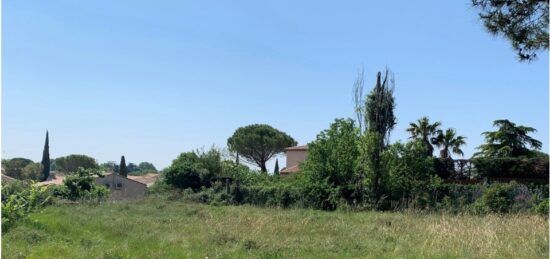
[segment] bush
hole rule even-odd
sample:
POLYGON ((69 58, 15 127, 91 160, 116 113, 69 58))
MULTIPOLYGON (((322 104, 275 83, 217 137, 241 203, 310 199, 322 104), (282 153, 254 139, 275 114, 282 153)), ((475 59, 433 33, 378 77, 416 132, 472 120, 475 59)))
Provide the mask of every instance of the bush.
MULTIPOLYGON (((395 201, 401 200, 403 202, 411 200, 417 205, 422 205, 427 202, 420 199, 430 192, 432 186, 438 182, 438 178, 435 176, 434 165, 434 158, 426 156, 426 147, 421 141, 413 141, 405 144, 397 143, 390 145, 388 149, 383 154, 382 158, 384 169, 387 173, 387 179, 384 181, 388 199, 395 201)), ((407 206, 409 204, 401 204, 407 206)))
POLYGON ((550 200, 547 198, 542 200, 534 207, 534 212, 541 215, 545 215, 548 216, 549 214, 549 204, 550 200))
POLYGON ((347 201, 350 205, 362 203, 364 196, 364 189, 362 181, 362 173, 359 169, 357 162, 359 157, 359 131, 354 125, 352 119, 338 119, 331 124, 329 129, 323 131, 317 136, 316 140, 308 145, 308 157, 301 167, 304 174, 305 188, 305 194, 313 207, 331 210, 336 209, 337 203, 341 200, 347 201))
POLYGON ((1 209, 2 209, 1 214, 2 217, 1 222, 2 231, 6 231, 14 225, 18 221, 27 217, 28 214, 45 206, 52 203, 52 197, 47 187, 42 187, 34 185, 28 186, 24 186, 24 189, 20 189, 21 185, 13 188, 8 187, 11 191, 18 190, 18 192, 11 193, 6 198, 4 195, 4 187, 2 191, 3 193, 1 209))
POLYGON ((514 189, 514 183, 496 183, 488 187, 480 198, 475 202, 473 207, 475 212, 484 213, 493 212, 497 213, 501 213, 510 212, 514 203, 514 197, 513 193, 514 189))
POLYGON ((211 179, 215 176, 220 175, 222 168, 221 156, 220 152, 212 148, 209 152, 203 152, 199 151, 182 153, 173 161, 171 166, 164 171, 164 178, 167 183, 181 189, 191 188, 197 192, 202 187, 211 187, 211 179))
POLYGON ((96 169, 90 169, 78 168, 75 173, 66 177, 63 182, 63 185, 56 187, 54 187, 53 192, 56 196, 73 201, 80 200, 100 201, 105 199, 109 195, 109 191, 105 186, 96 186, 94 176, 103 177, 102 173, 96 169))

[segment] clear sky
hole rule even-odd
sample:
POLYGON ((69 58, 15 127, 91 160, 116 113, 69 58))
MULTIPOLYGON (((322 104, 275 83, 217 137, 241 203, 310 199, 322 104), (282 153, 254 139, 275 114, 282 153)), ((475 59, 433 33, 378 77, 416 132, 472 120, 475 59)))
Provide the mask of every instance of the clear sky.
POLYGON ((507 40, 493 37, 484 31, 469 0, 453 1, 322 1, 72 1, 27 1, 5 0, 2 9, 2 158, 27 157, 40 162, 46 129, 50 131, 50 154, 52 158, 72 154, 88 154, 100 162, 118 161, 123 154, 129 162, 150 161, 160 168, 167 166, 179 153, 213 145, 223 147, 236 128, 253 123, 269 124, 291 135, 302 145, 310 142, 337 117, 353 117, 352 86, 359 68, 364 65, 367 89, 374 85, 376 72, 388 66, 395 74, 398 124, 392 134, 392 140, 406 140, 407 124, 425 115, 467 137, 466 156, 470 156, 483 141, 480 132, 492 130, 492 120, 503 118, 538 129, 534 137, 542 141, 544 151, 548 152, 548 53, 544 51, 536 62, 519 63, 507 40))

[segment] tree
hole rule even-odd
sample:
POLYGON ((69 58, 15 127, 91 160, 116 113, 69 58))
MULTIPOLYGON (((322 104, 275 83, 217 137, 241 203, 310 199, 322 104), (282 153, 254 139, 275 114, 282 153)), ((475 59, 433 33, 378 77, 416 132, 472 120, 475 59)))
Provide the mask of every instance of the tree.
POLYGON ((21 172, 21 179, 26 180, 28 180, 39 181, 43 179, 43 174, 42 176, 43 170, 42 165, 39 163, 30 163, 23 168, 21 172))
POLYGON ((157 172, 157 170, 155 166, 151 163, 147 162, 141 162, 138 167, 139 167, 140 171, 145 172, 157 172))
POLYGON ((364 132, 365 120, 365 105, 363 92, 364 90, 364 69, 363 67, 358 71, 358 75, 354 83, 353 87, 353 91, 354 111, 356 115, 356 121, 358 125, 360 132, 364 132))
POLYGON ((472 0, 472 5, 479 10, 479 16, 488 32, 494 35, 501 35, 508 39, 511 43, 513 48, 518 52, 518 56, 521 61, 529 61, 536 58, 536 52, 543 50, 548 50, 549 44, 549 35, 548 31, 549 25, 549 0, 472 0))
POLYGON ((75 172, 80 167, 87 169, 97 169, 98 165, 95 159, 85 155, 81 155, 73 154, 68 156, 56 158, 55 163, 58 171, 67 173, 71 173, 75 172))
POLYGON ((520 125, 518 126, 508 120, 495 120, 492 127, 498 127, 498 131, 488 132, 483 132, 482 135, 484 135, 487 143, 479 146, 478 149, 481 151, 473 155, 475 156, 494 157, 516 157, 534 154, 535 152, 527 147, 529 146, 535 150, 539 150, 542 146, 541 142, 529 136, 528 134, 536 132, 535 128, 520 125))
POLYGON ((127 166, 127 169, 126 169, 129 174, 130 172, 130 174, 135 172, 139 172, 140 170, 138 166, 139 165, 137 165, 133 163, 129 163, 127 166))
POLYGON ((294 139, 285 133, 278 130, 268 125, 262 124, 255 124, 243 127, 236 130, 232 137, 228 138, 228 146, 230 151, 240 153, 248 162, 253 163, 259 166, 262 172, 267 173, 266 162, 268 161, 277 154, 283 152, 285 148, 296 145, 297 143, 294 139))
POLYGON ((439 128, 442 124, 439 122, 435 122, 431 124, 428 117, 422 117, 415 123, 411 122, 407 130, 411 135, 410 139, 416 139, 422 141, 426 147, 426 156, 432 156, 434 149, 430 141, 432 136, 435 136, 438 132, 439 128))
POLYGON ((127 167, 126 166, 125 157, 123 156, 122 155, 121 159, 119 171, 119 175, 124 176, 122 177, 127 177, 128 173, 127 167))
MULTIPOLYGON (((416 202, 419 197, 424 193, 428 192, 430 186, 436 179, 434 176, 434 158, 425 156, 425 152, 426 147, 421 140, 413 140, 403 144, 398 142, 391 145, 383 155, 383 164, 387 172, 387 178, 384 182, 388 192, 388 198, 391 200, 401 200, 406 206, 411 198, 416 202)), ((385 203, 386 208, 389 208, 387 203, 385 203)))
POLYGON ((117 162, 111 161, 107 161, 109 162, 104 163, 99 166, 101 170, 105 171, 110 172, 118 173, 119 171, 119 165, 115 163, 117 162))
POLYGON ((6 175, 12 177, 16 179, 23 180, 22 170, 28 165, 34 163, 32 160, 24 158, 13 158, 11 159, 3 159, 1 164, 4 172, 6 175))
POLYGON ((46 136, 45 143, 43 151, 42 162, 41 161, 42 167, 42 173, 41 177, 40 177, 42 181, 46 181, 48 178, 50 174, 50 165, 49 146, 49 135, 47 130, 46 136))
POLYGON ((214 176, 222 174, 222 168, 221 155, 219 151, 215 149, 212 149, 207 152, 199 151, 181 153, 163 173, 166 183, 182 189, 191 188, 197 192, 202 187, 211 187, 211 180, 214 176))
POLYGON ((436 137, 432 138, 432 143, 439 148, 441 148, 440 153, 440 157, 443 159, 451 158, 451 152, 458 155, 463 156, 464 154, 462 150, 461 151, 461 147, 467 143, 465 141, 466 137, 462 136, 457 136, 455 129, 449 128, 444 132, 441 130, 439 130, 436 137))
POLYGON ((397 121, 394 114, 395 104, 393 94, 395 82, 394 83, 393 75, 387 68, 383 80, 382 80, 380 71, 378 72, 376 85, 367 97, 365 107, 365 121, 366 127, 369 132, 375 132, 381 135, 380 145, 383 147, 387 146, 389 142, 390 133, 393 129, 397 121))
POLYGON ((278 175, 280 174, 279 170, 278 159, 276 159, 276 161, 274 169, 274 175, 278 175))
POLYGON ((381 178, 383 174, 380 160, 382 152, 385 150, 389 142, 390 133, 396 123, 396 119, 394 114, 395 104, 393 95, 394 85, 394 81, 393 76, 387 68, 383 79, 378 71, 376 84, 374 88, 369 94, 366 99, 365 110, 365 115, 366 133, 363 137, 361 143, 368 146, 361 148, 361 155, 363 168, 369 178, 372 194, 377 202, 380 197, 381 178))
POLYGON ((359 155, 359 148, 358 144, 360 136, 359 130, 355 126, 353 120, 349 119, 336 119, 330 126, 330 128, 323 131, 317 135, 316 140, 308 144, 308 156, 305 162, 300 166, 306 178, 306 192, 311 202, 317 208, 330 210, 335 209, 340 199, 345 199, 348 203, 353 204, 361 201, 363 196, 362 180, 362 176, 357 167, 357 163, 359 155))

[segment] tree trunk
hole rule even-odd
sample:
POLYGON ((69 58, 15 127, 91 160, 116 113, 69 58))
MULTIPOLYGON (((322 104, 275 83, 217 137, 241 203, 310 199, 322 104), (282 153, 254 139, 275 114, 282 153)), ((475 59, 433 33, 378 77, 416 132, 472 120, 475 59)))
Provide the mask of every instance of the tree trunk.
POLYGON ((267 173, 266 162, 267 161, 262 161, 260 166, 262 174, 263 173, 267 173))

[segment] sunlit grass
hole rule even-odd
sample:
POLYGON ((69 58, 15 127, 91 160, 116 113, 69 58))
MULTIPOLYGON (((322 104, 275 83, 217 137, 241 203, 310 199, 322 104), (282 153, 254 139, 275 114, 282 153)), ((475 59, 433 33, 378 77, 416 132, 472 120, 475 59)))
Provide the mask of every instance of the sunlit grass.
POLYGON ((83 258, 214 258, 222 257, 239 258, 245 257, 268 258, 348 258, 352 257, 375 258, 399 257, 404 258, 548 258, 548 220, 542 217, 531 215, 494 215, 484 216, 369 212, 330 212, 296 209, 259 208, 246 206, 212 206, 160 199, 151 199, 130 203, 110 203, 97 206, 87 205, 62 205, 48 208, 31 216, 30 220, 19 225, 2 236, 2 258, 46 258, 50 257, 83 258))

